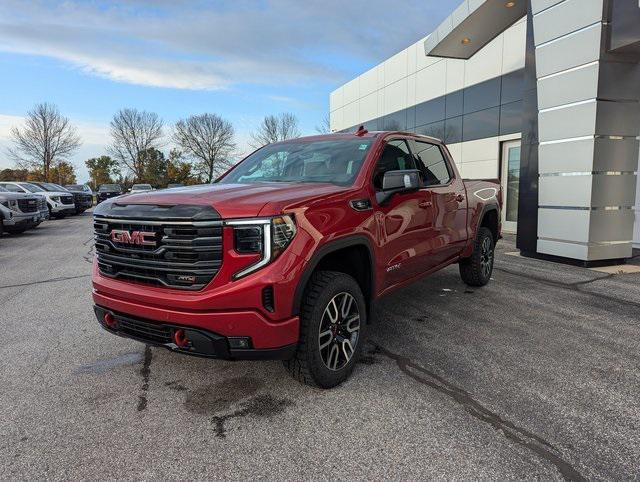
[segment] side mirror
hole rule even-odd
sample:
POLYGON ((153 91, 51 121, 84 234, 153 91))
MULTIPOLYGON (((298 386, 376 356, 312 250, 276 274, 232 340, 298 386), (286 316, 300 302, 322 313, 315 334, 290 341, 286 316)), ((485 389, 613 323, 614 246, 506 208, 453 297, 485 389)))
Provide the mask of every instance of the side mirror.
POLYGON ((387 171, 384 175, 382 185, 382 191, 376 193, 376 198, 379 204, 385 204, 394 194, 414 191, 420 189, 420 170, 411 169, 409 170, 401 170, 387 171))

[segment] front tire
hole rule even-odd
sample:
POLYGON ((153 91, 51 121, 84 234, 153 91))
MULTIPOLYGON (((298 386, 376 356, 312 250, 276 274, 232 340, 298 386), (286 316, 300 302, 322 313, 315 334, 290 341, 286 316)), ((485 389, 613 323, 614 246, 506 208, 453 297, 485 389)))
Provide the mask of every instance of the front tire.
POLYGON ((296 353, 292 359, 284 361, 284 365, 293 377, 305 384, 322 388, 332 388, 346 380, 353 370, 362 350, 366 326, 366 304, 361 290, 355 279, 343 273, 331 271, 315 272, 306 288, 301 308, 300 325, 300 338, 296 353))
POLYGON ((493 236, 490 230, 482 226, 479 230, 474 243, 474 250, 471 256, 460 261, 459 266, 460 274, 463 282, 470 286, 479 287, 486 285, 491 279, 494 261, 495 245, 493 236))

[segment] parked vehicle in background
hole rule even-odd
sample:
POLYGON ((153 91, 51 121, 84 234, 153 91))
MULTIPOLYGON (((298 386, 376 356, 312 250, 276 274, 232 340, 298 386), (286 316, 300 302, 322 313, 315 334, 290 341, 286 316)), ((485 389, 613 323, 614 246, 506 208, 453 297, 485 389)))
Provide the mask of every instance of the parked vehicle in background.
MULTIPOLYGON (((77 214, 77 208, 74 194, 57 184, 44 182, 30 182, 30 183, 41 188, 45 191, 59 196, 60 202, 65 208, 60 211, 63 216, 77 214)), ((52 213, 52 217, 61 217, 53 213, 52 213)))
POLYGON ((86 184, 81 185, 79 184, 64 185, 65 188, 72 192, 78 191, 88 195, 91 197, 92 205, 97 203, 97 198, 96 193, 92 190, 90 186, 86 184))
POLYGON ((73 195, 73 198, 75 206, 75 214, 81 214, 85 211, 93 206, 93 196, 81 189, 79 190, 71 190, 58 184, 52 183, 35 183, 43 188, 43 184, 47 184, 54 189, 58 189, 64 192, 68 192, 73 195))
POLYGON ((361 353, 378 299, 394 290, 456 262, 463 282, 474 287, 488 284, 492 274, 495 243, 500 239, 502 195, 499 181, 463 181, 446 146, 437 139, 401 132, 367 132, 363 127, 355 134, 337 134, 303 138, 267 145, 242 160, 212 185, 121 196, 117 202, 105 202, 94 210, 95 250, 93 289, 96 317, 107 331, 186 354, 225 359, 282 359, 290 373, 302 382, 328 389, 347 379, 361 353))
POLYGON ((132 193, 146 192, 154 190, 154 188, 149 184, 134 184, 129 192, 132 193))
POLYGON ((120 196, 123 192, 122 187, 117 184, 104 184, 99 186, 97 196, 97 202, 99 203, 113 197, 120 196))
POLYGON ((39 204, 40 200, 37 196, 12 192, 0 187, 0 234, 4 231, 12 233, 21 233, 29 229, 37 226, 44 220, 39 210, 39 204))
POLYGON ((184 187, 184 184, 180 183, 171 183, 167 185, 167 189, 174 188, 184 187))
POLYGON ((33 194, 44 198, 46 204, 39 207, 42 212, 46 209, 47 219, 52 217, 59 218, 63 217, 68 214, 72 214, 76 211, 73 202, 73 197, 69 192, 49 191, 31 182, 0 182, 1 186, 12 192, 17 192, 33 194))

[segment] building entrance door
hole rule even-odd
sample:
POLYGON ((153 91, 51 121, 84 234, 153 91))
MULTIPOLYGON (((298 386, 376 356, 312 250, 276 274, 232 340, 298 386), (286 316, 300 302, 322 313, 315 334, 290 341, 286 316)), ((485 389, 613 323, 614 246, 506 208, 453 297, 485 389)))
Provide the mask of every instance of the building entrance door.
POLYGON ((503 231, 510 233, 517 233, 518 209, 520 171, 520 164, 521 144, 520 140, 503 142, 502 153, 502 167, 501 180, 503 189, 504 203, 502 214, 502 221, 503 231))

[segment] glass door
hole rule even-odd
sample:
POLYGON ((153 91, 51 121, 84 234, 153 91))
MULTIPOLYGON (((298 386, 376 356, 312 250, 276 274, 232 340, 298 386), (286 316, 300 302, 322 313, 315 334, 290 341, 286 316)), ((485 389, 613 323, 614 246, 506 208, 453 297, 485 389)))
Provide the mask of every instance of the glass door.
POLYGON ((502 159, 502 174, 501 179, 503 189, 504 203, 502 215, 503 231, 510 233, 516 233, 517 229, 520 167, 521 141, 517 141, 503 142, 502 159))

